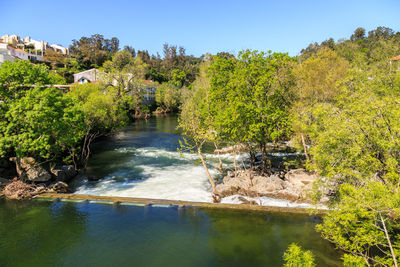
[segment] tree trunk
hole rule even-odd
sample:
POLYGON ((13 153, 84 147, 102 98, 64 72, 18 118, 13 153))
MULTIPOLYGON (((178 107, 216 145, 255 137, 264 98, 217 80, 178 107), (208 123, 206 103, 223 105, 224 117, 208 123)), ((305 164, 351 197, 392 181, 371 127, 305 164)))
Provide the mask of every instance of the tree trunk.
POLYGON ((252 168, 255 166, 256 156, 255 152, 253 151, 248 152, 250 153, 250 158, 251 162, 250 163, 252 168))
POLYGON ((236 150, 234 150, 234 163, 235 175, 234 173, 236 179, 237 176, 237 165, 236 154, 236 150))
POLYGON ((302 142, 304 150, 304 151, 307 161, 309 160, 308 152, 307 151, 307 147, 305 141, 304 135, 301 133, 301 135, 300 133, 302 142))
POLYGON ((213 193, 214 194, 218 193, 216 191, 216 187, 213 179, 210 173, 209 172, 208 168, 205 161, 201 151, 201 147, 202 146, 198 147, 198 154, 205 170, 210 183, 212 187, 213 193))
POLYGON ((398 267, 398 266, 395 254, 391 243, 390 238, 387 231, 386 227, 385 222, 383 219, 382 215, 379 213, 379 214, 383 227, 386 237, 391 253, 394 263, 394 266, 397 267, 398 267))
MULTIPOLYGON (((221 157, 220 158, 220 154, 221 153, 217 152, 219 163, 217 169, 222 173, 223 171, 223 167, 221 157)), ((214 142, 214 147, 215 145, 216 150, 218 150, 217 144, 214 142)))
POLYGON ((266 147, 266 143, 264 142, 261 143, 262 155, 262 171, 263 173, 267 173, 269 165, 268 163, 266 147))

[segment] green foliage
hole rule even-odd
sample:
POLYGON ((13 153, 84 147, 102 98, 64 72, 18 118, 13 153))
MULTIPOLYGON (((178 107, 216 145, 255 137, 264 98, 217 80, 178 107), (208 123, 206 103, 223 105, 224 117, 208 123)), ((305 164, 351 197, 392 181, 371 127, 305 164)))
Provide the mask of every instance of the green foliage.
POLYGON ((338 201, 334 204, 331 211, 324 216, 323 223, 317 226, 317 230, 327 239, 349 254, 343 257, 345 266, 363 266, 368 264, 368 266, 392 266, 394 261, 393 257, 400 254, 400 224, 398 219, 400 210, 400 192, 398 186, 392 186, 375 181, 372 181, 362 186, 355 186, 348 184, 343 184, 339 190, 338 201))
POLYGON ((80 155, 70 155, 74 158, 77 157, 82 163, 85 168, 86 168, 90 153, 90 146, 93 140, 101 136, 103 136, 113 132, 119 128, 125 125, 128 120, 127 111, 124 100, 120 96, 117 89, 110 87, 103 89, 98 85, 87 83, 85 84, 72 86, 69 95, 75 102, 84 115, 84 123, 86 127, 81 151, 80 155))
POLYGON ((123 50, 118 52, 113 56, 112 61, 105 61, 103 68, 105 72, 101 74, 100 80, 103 87, 111 87, 115 89, 122 103, 123 102, 127 109, 135 111, 135 116, 138 116, 143 113, 148 113, 148 108, 145 104, 144 96, 149 93, 154 84, 149 85, 145 83, 144 79, 147 66, 140 57, 132 57, 131 53, 125 50, 123 50))
POLYGON ((101 67, 105 61, 111 57, 115 53, 119 50, 119 40, 115 37, 109 39, 105 39, 103 35, 95 34, 90 37, 82 37, 78 40, 73 40, 69 50, 79 63, 80 67, 84 69, 88 69, 94 67, 101 67))
POLYGON ((172 111, 177 109, 181 103, 181 92, 180 88, 179 88, 173 84, 169 83, 165 83, 158 86, 157 87, 155 96, 157 105, 166 111, 172 111))
POLYGON ((178 87, 182 87, 185 83, 186 78, 186 74, 185 71, 179 69, 175 69, 171 71, 171 80, 172 84, 173 84, 178 87))
POLYGON ((290 90, 292 85, 291 64, 292 60, 287 54, 267 53, 247 50, 239 53, 238 59, 222 57, 216 57, 209 70, 210 84, 210 112, 214 118, 213 127, 219 139, 235 144, 256 144, 263 150, 263 170, 267 170, 266 143, 280 141, 288 137, 291 128, 289 118, 291 98, 290 90))
POLYGON ((100 134, 104 134, 123 126, 127 120, 127 115, 125 110, 115 89, 109 88, 106 90, 102 90, 100 86, 89 83, 84 84, 74 85, 71 89, 69 96, 76 101, 77 104, 84 114, 84 121, 87 128, 100 134))
POLYGON ((22 94, 28 89, 36 85, 65 84, 65 80, 60 76, 49 71, 48 67, 42 64, 34 65, 28 61, 24 60, 16 60, 15 62, 5 61, 0 67, 0 100, 7 101, 17 98, 22 94))
POLYGON ((305 134, 310 156, 308 167, 322 176, 317 187, 324 188, 334 194, 331 203, 332 211, 327 214, 318 229, 324 237, 334 243, 347 254, 343 255, 344 266, 393 266, 397 262, 396 255, 400 253, 399 197, 400 149, 399 145, 400 135, 399 111, 400 93, 399 74, 392 71, 388 59, 400 53, 400 35, 385 27, 380 27, 369 32, 366 38, 364 28, 358 28, 349 40, 343 40, 337 43, 327 42, 311 45, 302 52, 296 73, 298 90, 295 104, 292 111, 295 131, 305 134))
POLYGON ((364 81, 343 96, 338 98, 335 103, 320 103, 309 110, 314 122, 309 121, 307 130, 313 145, 310 150, 313 159, 310 166, 328 179, 357 184, 370 179, 378 179, 384 182, 394 184, 399 182, 400 160, 400 146, 399 142, 400 124, 398 119, 400 115, 399 108, 400 94, 396 87, 388 86, 385 82, 379 86, 374 79, 373 83, 364 81))
POLYGON ((286 252, 284 253, 283 258, 285 262, 284 266, 287 267, 312 267, 316 266, 314 257, 311 251, 303 251, 302 248, 293 243, 288 247, 288 248, 286 252))
POLYGON ((84 114, 77 107, 72 99, 68 96, 64 96, 60 90, 52 88, 35 88, 26 92, 24 96, 9 103, 8 108, 0 120, 0 155, 4 155, 7 152, 13 152, 19 157, 31 156, 37 159, 56 159, 64 156, 66 152, 78 146, 86 130, 83 120, 84 114))

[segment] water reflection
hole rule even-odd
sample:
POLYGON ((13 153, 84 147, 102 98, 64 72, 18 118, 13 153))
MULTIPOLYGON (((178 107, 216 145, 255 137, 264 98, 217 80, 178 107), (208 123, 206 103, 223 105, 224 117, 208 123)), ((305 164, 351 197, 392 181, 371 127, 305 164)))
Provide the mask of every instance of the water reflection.
POLYGON ((77 210, 76 206, 72 204, 55 203, 51 205, 33 201, 0 201, 0 266, 50 266, 55 263, 54 259, 55 255, 62 257, 61 252, 66 249, 78 245, 82 240, 82 236, 86 229, 87 212, 77 210))
POLYGON ((290 243, 295 242, 315 253, 320 266, 336 266, 339 254, 313 230, 316 218, 296 215, 253 213, 235 211, 188 208, 162 208, 82 203, 46 202, 33 201, 19 202, 1 201, 0 206, 0 266, 281 266, 281 256, 290 243))

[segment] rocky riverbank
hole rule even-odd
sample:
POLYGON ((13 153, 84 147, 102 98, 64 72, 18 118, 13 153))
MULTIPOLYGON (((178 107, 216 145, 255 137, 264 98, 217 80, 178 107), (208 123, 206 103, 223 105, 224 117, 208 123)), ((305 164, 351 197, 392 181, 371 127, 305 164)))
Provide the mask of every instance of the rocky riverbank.
MULTIPOLYGON (((234 171, 229 171, 221 183, 216 186, 216 190, 221 198, 234 195, 238 195, 250 197, 268 197, 287 200, 299 203, 312 203, 311 195, 313 187, 313 183, 318 180, 318 176, 303 169, 294 169, 285 173, 281 172, 272 174, 267 176, 260 175, 258 170, 247 169, 237 171, 236 176, 234 171)), ((321 202, 327 202, 326 197, 321 202)))
POLYGON ((19 199, 30 198, 38 194, 47 192, 58 193, 66 193, 70 191, 67 183, 78 174, 77 170, 72 166, 59 166, 52 168, 48 168, 36 163, 35 159, 30 157, 20 159, 18 158, 10 158, 10 160, 13 164, 16 176, 10 179, 10 171, 0 173, 9 179, 0 178, 0 195, 4 195, 7 199, 19 199))

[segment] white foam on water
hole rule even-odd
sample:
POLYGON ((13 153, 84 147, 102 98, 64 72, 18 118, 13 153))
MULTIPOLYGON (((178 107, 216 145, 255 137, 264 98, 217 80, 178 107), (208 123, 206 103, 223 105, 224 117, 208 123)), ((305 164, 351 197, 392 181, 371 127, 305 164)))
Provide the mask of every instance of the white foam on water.
MULTIPOLYGON (((75 194, 80 194, 129 197, 148 198, 189 201, 204 202, 212 202, 211 188, 202 165, 195 165, 194 162, 198 157, 192 154, 167 151, 162 149, 150 148, 143 148, 139 149, 129 148, 115 150, 121 153, 134 152, 138 156, 142 156, 151 157, 155 159, 159 157, 187 160, 187 164, 167 166, 163 167, 147 165, 135 165, 143 170, 143 176, 148 177, 141 180, 127 180, 123 182, 114 180, 115 176, 110 176, 97 182, 95 187, 88 186, 87 182, 81 186, 76 190, 75 194)), ((211 168, 210 172, 215 175, 215 170, 211 168)))
MULTIPOLYGON (((132 153, 136 156, 125 164, 134 166, 142 169, 143 179, 135 180, 130 180, 128 176, 124 181, 120 181, 115 180, 116 174, 111 174, 100 181, 96 182, 95 186, 90 186, 89 182, 85 181, 75 192, 77 194, 129 197, 162 199, 201 202, 213 202, 211 187, 202 164, 193 164, 198 158, 197 154, 185 153, 180 153, 176 151, 168 151, 163 149, 150 147, 144 148, 134 148, 128 147, 114 150, 117 153, 132 153), (153 166, 150 164, 137 164, 138 157, 154 158, 155 161, 160 157, 173 160, 181 159, 185 162, 181 164, 173 164, 169 166, 153 166)), ((314 207, 309 204, 294 203, 286 200, 276 199, 264 197, 251 198, 237 195, 233 195, 222 199, 221 203, 239 204, 243 203, 243 198, 249 201, 254 201, 260 205, 266 206, 289 207, 300 207, 309 208, 314 207)), ((218 172, 215 167, 218 161, 218 155, 210 154, 205 155, 209 160, 210 166, 209 170, 212 176, 215 176, 218 172)), ((225 154, 220 157, 227 161, 233 162, 233 155, 225 154)), ((243 159, 245 155, 237 155, 237 160, 243 159)))
POLYGON ((307 208, 325 209, 329 209, 325 206, 321 205, 316 206, 311 204, 305 203, 297 203, 286 200, 267 197, 253 197, 255 198, 244 196, 237 195, 233 195, 221 199, 221 203, 236 204, 242 204, 248 201, 253 201, 259 205, 264 206, 285 207, 307 208), (245 201, 242 200, 244 199, 245 201))

